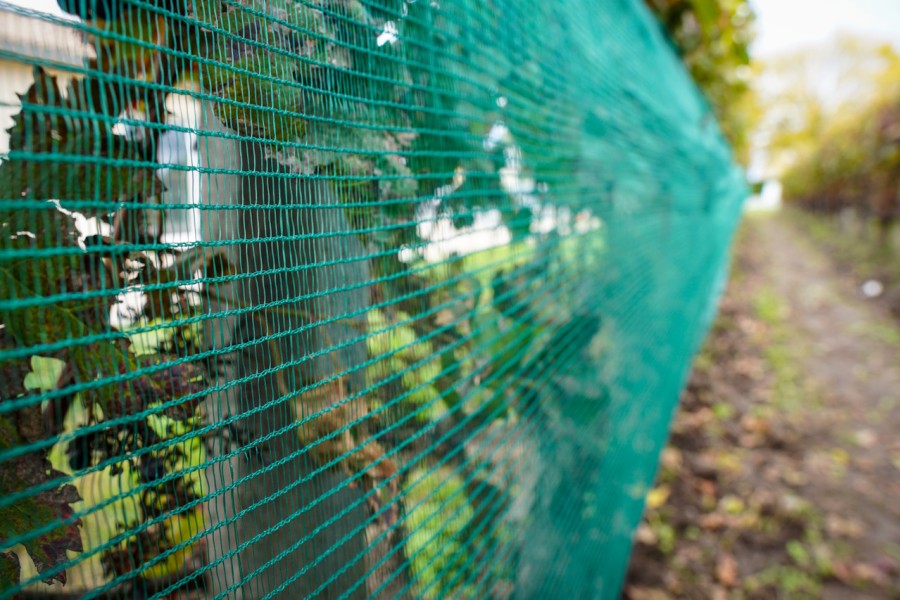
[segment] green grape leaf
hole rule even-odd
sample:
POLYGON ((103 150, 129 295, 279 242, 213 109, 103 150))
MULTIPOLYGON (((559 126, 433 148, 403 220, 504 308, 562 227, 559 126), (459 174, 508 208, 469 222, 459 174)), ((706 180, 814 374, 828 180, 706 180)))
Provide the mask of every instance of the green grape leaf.
POLYGON ((24 381, 24 387, 29 390, 49 391, 54 388, 62 373, 65 364, 62 360, 34 355, 31 358, 31 367, 32 371, 25 376, 24 381))
POLYGON ((86 209, 79 201, 92 200, 123 202, 156 196, 162 192, 162 186, 153 168, 135 167, 134 162, 144 159, 140 143, 113 134, 111 124, 94 116, 80 117, 70 116, 76 112, 96 113, 102 88, 84 80, 71 85, 65 97, 61 92, 57 78, 36 66, 33 85, 21 96, 22 108, 13 118, 14 125, 9 129, 9 157, 0 167, 0 199, 56 200, 63 206, 89 214, 97 213, 99 209, 86 209))
POLYGON ((19 581, 20 575, 20 566, 18 558, 16 554, 9 552, 0 553, 0 589, 8 589, 12 587, 19 581))
MULTIPOLYGON (((67 552, 83 552, 79 520, 71 521, 74 511, 70 505, 81 500, 75 486, 67 484, 26 496, 0 509, 0 547, 7 546, 19 536, 51 526, 50 530, 36 536, 30 536, 22 542, 40 575, 67 562, 67 552)), ((0 493, 5 497, 36 488, 66 475, 52 468, 49 461, 37 453, 29 453, 7 460, 0 469, 0 493)), ((9 416, 0 417, 0 448, 7 449, 24 446, 28 441, 21 438, 17 426, 9 416)), ((58 581, 64 584, 67 578, 65 569, 44 576, 45 583, 58 581)), ((6 554, 0 577, 8 577, 11 565, 6 554)), ((33 411, 36 407, 29 407, 23 411, 33 411)))

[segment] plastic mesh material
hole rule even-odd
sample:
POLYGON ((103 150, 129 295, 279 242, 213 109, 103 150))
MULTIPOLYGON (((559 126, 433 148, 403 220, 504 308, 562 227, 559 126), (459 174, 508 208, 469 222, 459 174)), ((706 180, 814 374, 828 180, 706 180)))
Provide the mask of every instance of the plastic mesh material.
POLYGON ((631 542, 691 357, 704 336, 725 276, 727 251, 746 189, 713 118, 656 23, 638 0, 318 0, 58 0, 65 12, 46 13, 0 4, 0 69, 5 134, 0 179, 0 599, 52 592, 87 598, 336 598, 379 597, 616 598, 631 542))

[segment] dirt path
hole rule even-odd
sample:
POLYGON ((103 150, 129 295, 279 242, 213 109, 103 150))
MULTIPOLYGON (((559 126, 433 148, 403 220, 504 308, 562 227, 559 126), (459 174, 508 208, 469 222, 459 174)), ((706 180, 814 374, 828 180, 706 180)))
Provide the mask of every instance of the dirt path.
POLYGON ((648 500, 648 513, 639 535, 625 593, 632 600, 674 598, 900 598, 900 327, 879 306, 864 299, 846 278, 839 277, 829 259, 782 216, 748 219, 736 252, 735 275, 723 302, 721 314, 685 394, 655 491, 648 500))
MULTIPOLYGON (((810 482, 808 491, 817 495, 819 507, 827 511, 843 511, 862 520, 868 527, 868 543, 859 545, 859 549, 871 560, 879 542, 900 544, 900 463, 895 464, 900 453, 900 345, 895 322, 836 276, 833 266, 797 231, 778 219, 769 219, 765 225, 757 228, 773 289, 786 303, 792 325, 808 353, 803 362, 803 370, 819 391, 821 410, 809 413, 818 434, 818 447, 841 447, 848 451, 850 462, 844 477, 821 477, 810 482)), ((807 452, 807 462, 816 455, 807 452)))

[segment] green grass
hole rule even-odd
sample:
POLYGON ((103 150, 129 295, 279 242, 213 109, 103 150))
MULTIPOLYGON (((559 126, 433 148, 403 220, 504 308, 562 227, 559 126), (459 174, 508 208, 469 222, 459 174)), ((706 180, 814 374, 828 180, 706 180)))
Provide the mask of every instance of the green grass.
POLYGON ((763 287, 757 293, 753 301, 755 315, 768 326, 769 331, 768 342, 763 350, 763 359, 774 378, 772 404, 777 408, 791 411, 809 407, 811 403, 817 402, 817 395, 802 375, 801 363, 805 354, 804 350, 796 341, 800 338, 792 334, 787 307, 782 299, 770 287, 763 287))

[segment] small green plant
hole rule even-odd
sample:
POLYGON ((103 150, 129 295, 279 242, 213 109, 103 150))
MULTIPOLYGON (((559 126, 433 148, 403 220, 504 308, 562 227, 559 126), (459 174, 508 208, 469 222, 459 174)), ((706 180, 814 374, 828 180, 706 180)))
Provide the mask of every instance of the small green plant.
POLYGON ((822 585, 819 580, 802 569, 794 566, 784 566, 780 565, 768 568, 752 576, 745 579, 744 588, 748 593, 768 593, 775 594, 779 597, 806 600, 811 600, 821 598, 822 585))

